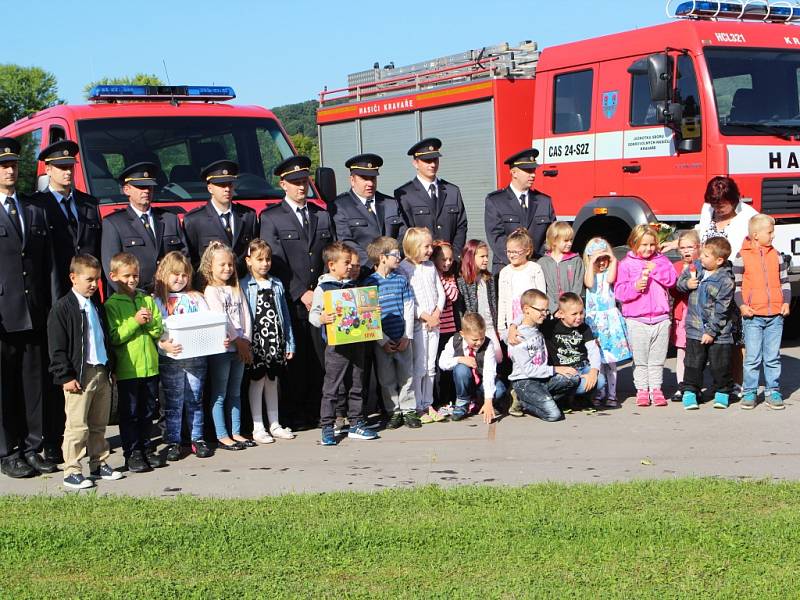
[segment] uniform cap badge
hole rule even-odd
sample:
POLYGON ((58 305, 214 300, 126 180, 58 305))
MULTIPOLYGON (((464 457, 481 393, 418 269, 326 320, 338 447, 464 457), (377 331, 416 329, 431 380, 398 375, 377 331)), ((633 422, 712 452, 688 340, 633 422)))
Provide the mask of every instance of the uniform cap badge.
POLYGON ((63 156, 67 156, 69 155, 69 151, 65 149, 66 150, 63 150, 62 154, 63 156))
POLYGON ((8 147, 7 147, 3 149, 3 152, 6 153, 10 153, 11 149, 8 147))
POLYGON ((149 177, 149 174, 146 170, 143 174, 144 177, 147 178, 149 177))
POLYGON ((225 168, 222 172, 223 175, 228 175, 228 170, 226 169, 225 168))
POLYGON ((373 164, 372 166, 372 163, 367 163, 367 167, 370 168, 372 168, 373 164))

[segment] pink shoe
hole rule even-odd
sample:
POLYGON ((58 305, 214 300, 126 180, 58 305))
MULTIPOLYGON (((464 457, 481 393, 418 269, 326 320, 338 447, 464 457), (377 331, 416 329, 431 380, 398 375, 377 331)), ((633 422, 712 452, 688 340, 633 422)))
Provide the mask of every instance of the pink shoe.
POLYGON ((653 402, 653 405, 662 407, 664 406, 668 406, 668 402, 660 388, 651 390, 653 402))
POLYGON ((642 407, 646 407, 650 405, 650 396, 648 390, 638 390, 636 396, 636 402, 637 406, 642 407))

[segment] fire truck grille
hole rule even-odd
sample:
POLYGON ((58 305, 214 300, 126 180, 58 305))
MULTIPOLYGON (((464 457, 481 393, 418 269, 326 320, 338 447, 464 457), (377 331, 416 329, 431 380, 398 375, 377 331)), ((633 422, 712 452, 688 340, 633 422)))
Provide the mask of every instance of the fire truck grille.
POLYGON ((766 214, 796 213, 800 212, 800 178, 774 178, 772 179, 764 179, 762 185, 762 202, 761 211, 766 214))

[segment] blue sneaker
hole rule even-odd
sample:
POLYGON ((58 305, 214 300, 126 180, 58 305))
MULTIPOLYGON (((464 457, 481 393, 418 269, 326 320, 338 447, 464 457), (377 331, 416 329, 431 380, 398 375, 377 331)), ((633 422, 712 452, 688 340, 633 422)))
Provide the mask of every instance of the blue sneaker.
POLYGON ((720 392, 716 392, 714 397, 713 406, 714 408, 723 409, 727 409, 729 405, 729 394, 720 392))
POLYGON ((696 393, 692 391, 687 390, 682 393, 682 402, 684 410, 697 410, 699 407, 697 400, 696 393))
POLYGON ((349 439, 370 440, 374 440, 379 438, 378 434, 373 430, 366 427, 364 421, 358 421, 355 425, 351 425, 347 436, 349 439))
POLYGON ((739 405, 741 409, 747 410, 751 410, 755 408, 756 404, 756 392, 747 392, 742 395, 739 405))
POLYGON ((94 483, 90 480, 85 478, 82 474, 78 473, 74 473, 64 478, 63 483, 64 486, 71 489, 86 489, 94 487, 94 483))
POLYGON ((337 445, 337 440, 335 435, 333 426, 323 426, 321 433, 321 445, 326 446, 332 446, 337 445))
POLYGON ((765 393, 765 401, 768 407, 773 410, 781 410, 786 409, 780 392, 776 391, 772 391, 771 393, 765 393))

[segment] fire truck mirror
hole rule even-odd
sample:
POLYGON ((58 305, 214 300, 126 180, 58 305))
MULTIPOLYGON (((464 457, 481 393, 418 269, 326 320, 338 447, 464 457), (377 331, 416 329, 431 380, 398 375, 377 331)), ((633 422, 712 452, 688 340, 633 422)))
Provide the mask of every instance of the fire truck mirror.
POLYGON ((328 204, 332 202, 336 196, 336 180, 334 170, 329 167, 318 167, 315 172, 315 177, 314 181, 322 199, 328 204))
POLYGON ((655 102, 668 102, 672 96, 672 85, 674 66, 674 61, 672 57, 666 54, 654 54, 647 57, 647 68, 651 100, 655 102))

